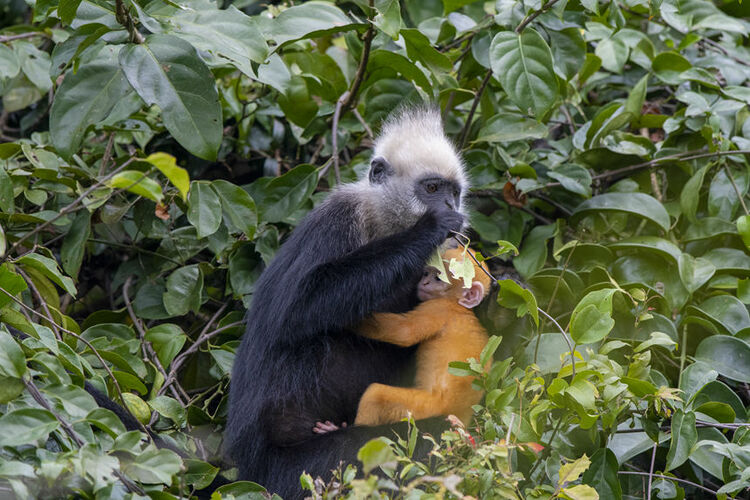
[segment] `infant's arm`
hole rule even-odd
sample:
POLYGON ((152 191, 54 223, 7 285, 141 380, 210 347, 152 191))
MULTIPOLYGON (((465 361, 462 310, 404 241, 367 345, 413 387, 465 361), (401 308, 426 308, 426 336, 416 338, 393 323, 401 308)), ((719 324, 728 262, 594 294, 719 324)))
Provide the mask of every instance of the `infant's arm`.
POLYGON ((452 301, 440 298, 426 301, 420 304, 413 310, 404 314, 384 313, 377 313, 363 322, 359 328, 359 334, 366 337, 404 347, 415 345, 431 337, 440 331, 444 325, 447 313, 446 307, 452 301))

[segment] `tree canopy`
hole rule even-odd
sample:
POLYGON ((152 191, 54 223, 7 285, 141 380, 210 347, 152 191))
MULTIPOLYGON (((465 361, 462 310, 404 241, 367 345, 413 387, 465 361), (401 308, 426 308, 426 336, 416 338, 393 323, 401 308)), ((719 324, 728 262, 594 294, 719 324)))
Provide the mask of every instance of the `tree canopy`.
MULTIPOLYGON (((750 2, 734 0, 361 0, 324 2, 233 0, 9 0, 0 7, 0 321, 29 335, 21 340, 0 325, 0 496, 185 499, 219 475, 229 376, 256 278, 293 227, 337 185, 357 179, 367 170, 371 146, 383 118, 402 103, 429 102, 441 108, 446 130, 463 154, 472 182, 470 236, 499 281, 478 315, 493 336, 481 359, 453 362, 451 373, 468 376, 487 394, 473 421, 435 437, 435 456, 428 462, 410 457, 418 431, 371 441, 360 452, 360 463, 342 466, 333 479, 302 476, 302 485, 315 497, 382 495, 413 498, 422 494, 529 499, 725 498, 746 496, 750 485, 750 213, 748 209, 750 134, 750 2), (132 431, 82 389, 85 381, 104 391, 142 422, 141 431, 132 431), (151 443, 147 428, 188 457, 151 443)), ((263 485, 240 481, 219 488, 220 498, 262 498, 263 485)), ((220 471, 231 482, 234 470, 220 471)))

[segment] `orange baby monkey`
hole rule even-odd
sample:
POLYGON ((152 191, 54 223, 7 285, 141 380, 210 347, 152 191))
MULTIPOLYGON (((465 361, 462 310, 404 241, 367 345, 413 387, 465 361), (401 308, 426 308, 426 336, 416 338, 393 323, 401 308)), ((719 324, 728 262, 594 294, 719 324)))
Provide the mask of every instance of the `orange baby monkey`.
POLYGON ((428 266, 418 286, 418 296, 423 302, 413 310, 404 314, 380 313, 365 321, 359 330, 360 335, 405 347, 419 344, 417 354, 416 388, 395 387, 376 383, 370 385, 360 400, 355 425, 376 425, 400 421, 410 411, 415 419, 452 414, 467 423, 472 415, 472 406, 480 401, 482 394, 472 388, 472 378, 452 375, 448 371, 449 362, 473 358, 478 359, 488 340, 488 336, 471 309, 479 305, 490 289, 490 278, 485 266, 482 270, 472 257, 464 253, 464 248, 448 249, 443 255, 445 262, 454 258, 460 263, 466 258, 473 263, 475 274, 470 286, 465 288, 463 280, 449 277, 450 283, 439 280, 437 269, 428 266))

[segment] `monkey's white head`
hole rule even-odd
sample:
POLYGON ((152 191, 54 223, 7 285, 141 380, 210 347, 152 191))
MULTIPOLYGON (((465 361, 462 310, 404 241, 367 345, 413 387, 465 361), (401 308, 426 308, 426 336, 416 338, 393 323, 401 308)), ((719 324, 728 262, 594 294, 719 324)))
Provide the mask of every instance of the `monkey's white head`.
POLYGON ((429 209, 439 210, 449 208, 465 214, 463 201, 469 185, 462 161, 452 143, 445 135, 439 110, 435 108, 419 107, 407 107, 396 112, 384 123, 381 133, 376 142, 367 178, 357 183, 360 189, 367 191, 372 205, 376 205, 382 222, 391 227, 408 227, 429 209))

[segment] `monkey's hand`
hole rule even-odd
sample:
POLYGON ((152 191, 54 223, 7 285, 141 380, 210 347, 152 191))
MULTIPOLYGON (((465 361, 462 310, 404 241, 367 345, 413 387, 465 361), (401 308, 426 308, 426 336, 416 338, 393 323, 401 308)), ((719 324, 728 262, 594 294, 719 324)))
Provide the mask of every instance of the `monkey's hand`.
POLYGON ((344 422, 340 425, 342 426, 338 426, 329 421, 324 422, 316 422, 315 426, 312 428, 313 433, 320 434, 324 434, 335 431, 339 430, 341 428, 346 428, 348 423, 344 422))
POLYGON ((431 227, 438 240, 436 246, 440 244, 454 232, 458 232, 462 229, 465 219, 463 215, 456 211, 447 209, 438 211, 430 210, 424 214, 415 227, 415 229, 421 226, 426 226, 431 227))

